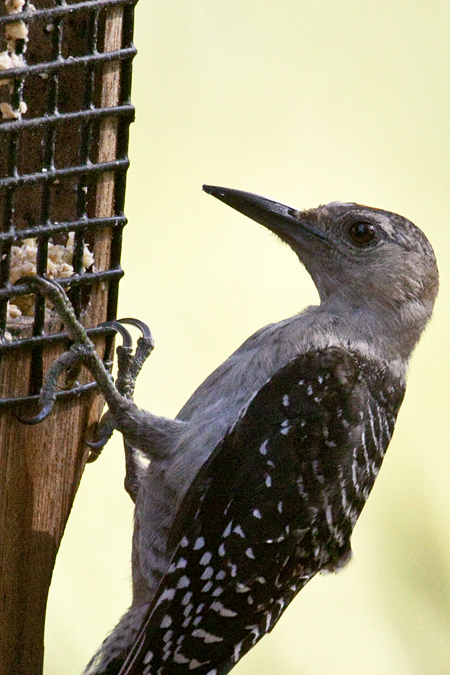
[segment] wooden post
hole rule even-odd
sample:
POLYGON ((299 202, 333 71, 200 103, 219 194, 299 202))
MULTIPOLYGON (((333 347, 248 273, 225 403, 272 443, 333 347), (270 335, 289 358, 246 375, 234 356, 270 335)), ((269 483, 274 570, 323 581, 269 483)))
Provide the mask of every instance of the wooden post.
MULTIPOLYGON (((84 439, 89 433, 90 425, 99 419, 103 405, 101 397, 94 391, 78 397, 69 397, 58 400, 52 413, 42 424, 28 427, 18 420, 13 410, 0 408, 0 675, 38 675, 42 674, 44 649, 43 640, 47 597, 56 555, 81 477, 88 454, 84 439)), ((31 352, 19 348, 4 352, 0 365, 0 398, 28 395, 31 352)), ((120 62, 116 60, 104 63, 101 80, 100 107, 112 107, 118 104, 120 92, 120 62)), ((114 216, 115 202, 115 174, 111 172, 98 175, 94 214, 98 218, 114 216)), ((103 117, 99 125, 98 162, 108 162, 116 159, 118 121, 113 117, 103 117)), ((114 6, 106 10, 104 26, 104 51, 114 51, 122 48, 123 7, 114 6)), ((86 319, 89 326, 96 326, 106 319, 107 285, 100 282, 93 287, 86 319)), ((97 271, 110 268, 111 227, 96 229, 92 247, 97 271)), ((46 347, 44 351, 44 372, 62 350, 60 344, 46 347)), ((77 148, 69 147, 72 138, 78 142, 74 133, 67 141, 68 156, 76 155, 77 148)), ((29 417, 34 411, 21 408, 20 413, 29 417)), ((62 188, 60 200, 68 197, 62 188)), ((34 27, 30 26, 30 45, 34 27)), ((27 96, 33 97, 32 89, 27 96)))
MULTIPOLYGON (((90 394, 81 401, 74 399, 57 401, 55 412, 39 426, 30 427, 19 422, 12 411, 1 412, 0 421, 0 539, 1 543, 0 560, 0 674, 5 675, 37 675, 42 672, 44 651, 43 640, 47 597, 56 556, 85 463, 86 447, 83 441, 91 422, 98 419, 102 406, 100 397, 90 394)), ((13 360, 12 367, 17 373, 22 361, 21 357, 13 360)))

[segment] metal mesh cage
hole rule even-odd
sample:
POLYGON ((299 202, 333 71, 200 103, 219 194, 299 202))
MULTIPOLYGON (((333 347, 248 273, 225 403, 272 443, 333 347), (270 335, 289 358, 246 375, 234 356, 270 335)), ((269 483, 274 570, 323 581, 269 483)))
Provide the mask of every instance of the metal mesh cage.
MULTIPOLYGON (((135 112, 130 102, 131 70, 135 49, 132 43, 134 0, 98 0, 75 2, 60 0, 35 0, 36 7, 27 0, 7 0, 0 9, 0 99, 0 406, 35 399, 42 383, 46 347, 54 343, 66 349, 67 337, 42 296, 30 296, 26 286, 13 284, 23 275, 35 273, 55 278, 68 289, 71 300, 91 335, 106 334, 104 357, 110 355, 112 332, 97 327, 98 317, 105 321, 115 317, 118 283, 123 273, 120 266, 121 236, 126 220, 123 213, 129 125, 135 112), (11 390, 1 369, 17 349, 28 352, 28 373, 11 390)), ((77 394, 94 386, 91 382, 58 395, 77 394)))

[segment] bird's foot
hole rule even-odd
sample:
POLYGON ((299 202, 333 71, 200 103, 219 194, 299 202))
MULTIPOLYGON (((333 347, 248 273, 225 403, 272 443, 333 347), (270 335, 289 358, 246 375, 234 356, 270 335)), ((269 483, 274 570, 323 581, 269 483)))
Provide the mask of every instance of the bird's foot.
MULTIPOLYGON (((110 373, 97 353, 95 346, 88 336, 86 331, 78 319, 68 297, 62 287, 54 281, 34 276, 28 276, 17 281, 22 285, 28 285, 32 292, 42 294, 50 300, 64 325, 69 336, 74 342, 70 349, 54 361, 48 371, 39 397, 40 411, 36 416, 26 419, 20 418, 26 424, 36 424, 42 422, 51 412, 55 403, 58 381, 62 374, 82 364, 91 372, 110 408, 120 408, 124 399, 132 400, 136 379, 146 359, 153 349, 153 341, 150 331, 146 325, 135 319, 106 322, 103 326, 112 328, 122 335, 124 343, 117 348, 118 362, 118 373, 115 385, 110 373), (129 332, 124 328, 123 323, 137 326, 143 335, 138 339, 135 355, 132 354, 132 341, 129 332)), ((115 427, 113 415, 109 410, 103 417, 99 424, 100 436, 96 441, 87 443, 94 450, 89 461, 95 460, 112 434, 115 427)))
POLYGON ((39 400, 41 411, 34 417, 21 420, 25 423, 34 424, 42 422, 50 413, 55 403, 57 387, 59 379, 63 373, 74 372, 82 363, 91 371, 103 394, 103 388, 114 388, 111 376, 96 351, 94 345, 88 336, 86 331, 78 319, 68 297, 62 287, 54 281, 36 276, 27 276, 18 280, 16 284, 29 286, 30 292, 42 294, 49 299, 62 322, 69 336, 74 342, 70 349, 54 361, 47 372, 44 384, 41 390, 39 400))
MULTIPOLYGON (((154 343, 150 330, 147 325, 139 320, 130 318, 126 318, 102 323, 103 327, 112 328, 121 335, 124 343, 116 348, 118 367, 117 376, 115 382, 115 387, 118 393, 126 399, 133 400, 136 379, 140 372, 143 365, 153 349, 154 343), (133 354, 133 345, 131 335, 123 324, 133 325, 140 330, 142 334, 138 339, 135 353, 133 354)), ((85 441, 91 449, 91 454, 88 461, 92 462, 96 459, 112 435, 115 428, 115 424, 111 412, 107 411, 100 420, 96 432, 96 441, 85 441)))

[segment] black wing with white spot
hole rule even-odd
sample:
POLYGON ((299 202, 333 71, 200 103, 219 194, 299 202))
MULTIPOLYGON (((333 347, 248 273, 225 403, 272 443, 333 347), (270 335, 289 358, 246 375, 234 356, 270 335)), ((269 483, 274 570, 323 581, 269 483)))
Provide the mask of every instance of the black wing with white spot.
POLYGON ((190 673, 202 675, 224 675, 273 626, 296 593, 321 569, 338 569, 350 557, 350 535, 375 479, 388 445, 403 395, 403 386, 386 371, 364 362, 344 349, 331 348, 301 355, 277 373, 262 387, 203 467, 184 499, 172 532, 174 555, 134 646, 121 670, 119 675, 180 675, 190 673))

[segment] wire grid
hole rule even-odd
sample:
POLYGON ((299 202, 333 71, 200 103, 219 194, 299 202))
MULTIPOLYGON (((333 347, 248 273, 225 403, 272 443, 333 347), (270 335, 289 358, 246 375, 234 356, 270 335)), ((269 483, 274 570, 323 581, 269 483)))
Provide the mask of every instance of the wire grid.
MULTIPOLYGON (((60 0, 34 0, 36 7, 27 0, 7 0, 5 9, 0 1, 0 40, 3 32, 7 48, 0 56, 0 108, 5 119, 0 119, 0 358, 12 349, 31 350, 29 396, 21 397, 7 396, 0 399, 0 406, 36 399, 43 380, 43 351, 49 343, 69 341, 60 324, 49 322, 45 299, 38 295, 32 297, 31 316, 11 319, 9 305, 28 293, 26 285, 12 285, 15 256, 19 248, 29 244, 36 251, 35 274, 42 276, 49 272, 49 251, 56 245, 67 246, 68 233, 74 233, 70 276, 58 279, 61 285, 70 287, 69 294, 78 316, 88 314, 93 289, 107 285, 106 320, 115 319, 119 278, 123 275, 120 263, 122 228, 127 223, 123 212, 124 205, 129 125, 135 112, 130 102, 132 60, 136 52, 132 42, 135 0, 91 0, 79 2, 60 0), (120 80, 117 99, 111 104, 103 94, 105 69, 109 64, 117 69, 120 80), (121 47, 111 50, 106 43, 107 22, 114 12, 121 14, 121 47), (113 175, 112 209, 105 215, 98 207, 99 186, 104 178, 113 175), (105 159, 100 148, 106 120, 111 120, 116 135, 114 156, 105 159), (96 264, 96 238, 106 232, 110 238, 109 260, 102 270, 96 264), (85 255, 86 245, 94 254, 94 264, 86 268, 85 255), (2 71, 2 56, 9 67, 2 71)), ((110 354, 113 337, 110 330, 94 327, 87 330, 89 334, 104 334, 106 338, 105 356, 110 354)), ((78 394, 96 385, 91 383, 58 393, 58 396, 78 394)))

